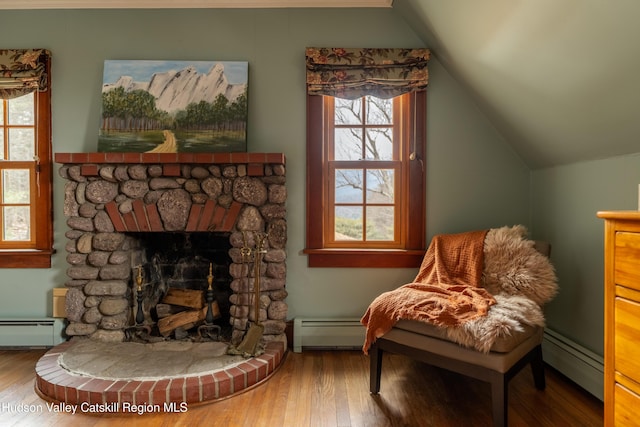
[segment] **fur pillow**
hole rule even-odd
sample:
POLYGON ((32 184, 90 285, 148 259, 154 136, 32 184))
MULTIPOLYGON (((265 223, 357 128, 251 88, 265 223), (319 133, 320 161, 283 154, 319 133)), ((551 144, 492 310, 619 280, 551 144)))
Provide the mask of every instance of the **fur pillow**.
POLYGON ((527 297, 541 306, 553 299, 558 291, 557 279, 554 267, 546 256, 537 251, 534 246, 535 242, 526 238, 527 230, 523 225, 516 225, 512 227, 507 226, 489 230, 485 238, 484 247, 484 265, 482 279, 483 285, 492 295, 518 295, 527 297))

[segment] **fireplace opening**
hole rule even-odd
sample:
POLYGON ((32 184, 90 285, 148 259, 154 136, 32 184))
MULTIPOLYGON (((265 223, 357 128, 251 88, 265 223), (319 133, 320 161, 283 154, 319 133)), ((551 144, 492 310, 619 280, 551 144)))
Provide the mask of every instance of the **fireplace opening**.
POLYGON ((230 342, 232 331, 230 316, 231 277, 229 270, 231 263, 229 233, 201 232, 191 233, 176 232, 172 233, 126 233, 132 240, 132 321, 136 326, 145 325, 145 328, 135 327, 129 329, 127 336, 128 340, 148 342, 169 339, 199 341, 211 339, 230 342), (138 288, 141 292, 141 308, 144 319, 138 318, 138 288), (202 324, 215 328, 202 329, 202 324), (140 286, 136 285, 140 276, 140 286))

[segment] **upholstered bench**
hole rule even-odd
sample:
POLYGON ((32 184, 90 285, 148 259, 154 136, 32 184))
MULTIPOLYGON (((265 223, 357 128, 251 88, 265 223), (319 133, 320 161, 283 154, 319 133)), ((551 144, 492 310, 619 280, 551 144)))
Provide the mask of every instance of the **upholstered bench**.
MULTIPOLYGON (((545 386, 544 368, 542 354, 543 325, 518 321, 518 327, 509 329, 507 333, 497 333, 488 348, 479 348, 471 343, 472 339, 461 339, 460 334, 453 334, 446 328, 421 321, 401 319, 388 331, 374 341, 369 349, 370 359, 370 392, 377 395, 380 391, 383 352, 387 352, 405 355, 419 361, 491 383, 493 426, 506 426, 508 417, 508 383, 525 365, 531 364, 536 389, 543 390, 545 386)), ((498 229, 500 240, 485 247, 484 285, 493 293, 507 296, 499 301, 508 302, 509 296, 518 295, 520 291, 540 305, 552 298, 556 293, 555 272, 551 264, 545 265, 531 261, 531 249, 545 255, 547 260, 550 253, 550 245, 545 242, 530 242, 524 236, 525 230, 522 226, 498 229), (528 253, 526 260, 519 262, 517 257, 509 262, 511 237, 517 241, 515 251, 528 253), (540 289, 536 289, 536 275, 540 276, 540 289), (500 266, 508 263, 508 268, 500 266)))

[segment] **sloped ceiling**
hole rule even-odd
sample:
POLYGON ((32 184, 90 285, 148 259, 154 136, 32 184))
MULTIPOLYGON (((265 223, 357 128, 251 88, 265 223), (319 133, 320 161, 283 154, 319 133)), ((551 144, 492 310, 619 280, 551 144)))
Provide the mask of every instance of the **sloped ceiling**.
POLYGON ((432 50, 434 55, 471 93, 497 129, 531 167, 537 168, 640 152, 640 24, 640 2, 633 0, 447 0, 395 0, 393 6, 408 22, 432 50))

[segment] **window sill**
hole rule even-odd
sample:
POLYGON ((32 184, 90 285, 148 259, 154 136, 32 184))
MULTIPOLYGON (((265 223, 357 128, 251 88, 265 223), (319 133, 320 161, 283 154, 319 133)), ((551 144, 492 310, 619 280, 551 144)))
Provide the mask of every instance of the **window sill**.
POLYGON ((51 268, 51 255, 56 252, 53 250, 0 250, 0 268, 51 268))
POLYGON ((359 268, 416 268, 420 266, 425 252, 424 250, 392 250, 370 249, 306 249, 302 252, 308 255, 308 267, 336 267, 359 268))

